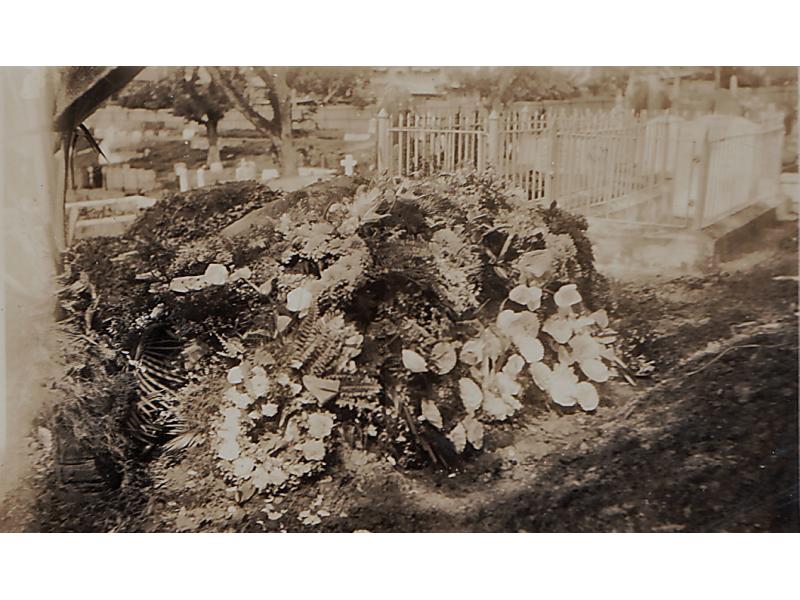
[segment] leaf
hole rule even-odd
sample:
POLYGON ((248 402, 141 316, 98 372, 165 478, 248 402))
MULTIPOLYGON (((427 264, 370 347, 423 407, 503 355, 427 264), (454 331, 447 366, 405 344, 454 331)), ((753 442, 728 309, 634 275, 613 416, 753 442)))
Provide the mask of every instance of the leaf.
POLYGON ((572 365, 575 361, 574 357, 567 348, 567 347, 563 345, 559 345, 557 348, 558 361, 566 365, 572 365))
POLYGON ((246 382, 245 386, 249 394, 255 398, 259 398, 265 396, 269 389, 269 381, 263 368, 259 366, 253 368, 251 376, 246 382))
POLYGON ((261 295, 265 296, 269 296, 273 289, 273 285, 271 279, 258 286, 258 291, 261 295))
POLYGON ((418 373, 426 372, 428 369, 425 359, 417 353, 411 350, 403 349, 402 352, 402 361, 404 366, 411 372, 418 373))
POLYGON ((599 397, 597 392, 595 386, 588 382, 581 382, 577 384, 575 394, 578 403, 583 410, 592 411, 598 407, 599 403, 599 397))
POLYGON ((480 450, 483 444, 484 430, 483 424, 471 415, 469 415, 462 420, 462 423, 465 429, 467 440, 476 450, 480 450))
POLYGON ((539 320, 537 316, 531 312, 524 312, 522 313, 518 313, 507 332, 506 335, 513 337, 519 335, 524 336, 537 337, 539 332, 540 326, 539 320))
POLYGON ((251 458, 246 456, 244 457, 239 457, 233 461, 233 468, 235 476, 241 479, 245 479, 249 477, 253 471, 255 464, 254 460, 251 458))
POLYGON ((268 484, 268 478, 266 469, 262 466, 256 467, 251 475, 250 480, 253 486, 260 491, 264 490, 268 484))
POLYGON ((187 276, 183 277, 177 277, 171 280, 169 286, 170 290, 177 293, 186 293, 190 291, 200 290, 206 287, 205 278, 202 276, 187 276))
POLYGON ((434 364, 434 371, 440 375, 448 374, 455 366, 457 361, 456 352, 454 346, 448 342, 439 342, 432 347, 431 358, 434 364))
POLYGON ((519 270, 525 274, 537 278, 543 276, 551 266, 551 254, 549 250, 545 249, 526 253, 521 256, 517 264, 519 270))
POLYGON ((522 357, 517 354, 513 354, 507 359, 506 363, 503 368, 503 373, 505 373, 514 379, 521 371, 525 365, 525 361, 522 357))
POLYGON ((442 417, 435 403, 429 400, 422 400, 421 405, 421 411, 424 418, 438 429, 442 430, 443 424, 442 417))
POLYGON ((515 396, 522 390, 521 386, 515 379, 504 372, 500 372, 490 376, 488 380, 488 386, 484 385, 484 397, 488 395, 487 389, 492 393, 498 394, 504 403, 511 409, 508 414, 512 414, 514 410, 521 408, 521 405, 515 396))
POLYGON ((313 296, 309 290, 301 286, 291 291, 287 296, 287 309, 292 312, 300 312, 308 309, 311 305, 313 298, 313 296))
POLYGON ((484 344, 484 363, 487 358, 491 361, 496 363, 505 351, 507 345, 490 329, 488 328, 483 331, 482 337, 484 344))
POLYGON ((243 409, 247 408, 252 403, 253 399, 247 394, 241 392, 234 387, 231 387, 225 392, 224 397, 238 408, 243 409))
POLYGON ((582 300, 580 293, 577 290, 576 284, 568 284, 563 286, 555 293, 554 298, 555 302, 558 307, 564 307, 571 306, 578 303, 582 300))
POLYGON ((538 338, 525 336, 515 336, 513 340, 520 353, 528 363, 532 363, 540 361, 544 355, 544 347, 538 338))
POLYGON ((228 371, 227 376, 227 381, 232 384, 238 384, 243 382, 245 369, 240 365, 232 368, 228 371))
POLYGON ((519 304, 526 305, 530 311, 536 311, 541 305, 542 289, 536 286, 531 286, 519 285, 512 289, 509 295, 509 299, 519 304))
POLYGON ((461 378, 459 381, 459 391, 462 402, 466 410, 470 412, 477 410, 480 406, 483 400, 483 393, 480 387, 470 378, 461 378))
POLYGON ((543 391, 549 393, 552 380, 552 372, 548 366, 541 362, 537 362, 530 365, 529 369, 535 384, 543 391))
POLYGON ((461 453, 465 450, 467 441, 466 431, 462 423, 460 421, 451 431, 447 436, 453 444, 457 452, 461 453))
POLYGON ((597 359, 588 359, 579 362, 580 367, 584 374, 590 379, 597 382, 606 382, 609 378, 609 373, 608 369, 604 363, 597 359))
POLYGON ((576 332, 592 325, 595 325, 595 321, 591 317, 587 316, 581 316, 575 320, 573 324, 573 328, 576 332))
POLYGON ((325 447, 323 441, 319 440, 311 440, 306 442, 299 447, 303 455, 306 460, 315 461, 323 460, 325 455, 325 447))
POLYGON ((496 320, 496 325, 499 331, 507 335, 510 335, 514 323, 521 313, 517 313, 514 311, 507 309, 500 312, 496 320))
POLYGON ((268 482, 275 486, 279 486, 283 484, 290 477, 284 470, 279 467, 271 468, 268 473, 267 478, 268 482))
POLYGON ((229 281, 232 282, 238 281, 242 279, 248 279, 252 277, 252 270, 246 266, 235 270, 230 274, 229 281))
POLYGON ((331 379, 324 379, 309 375, 302 376, 303 386, 322 404, 323 404, 338 394, 340 387, 340 381, 331 379))
POLYGON ((494 419, 500 420, 504 420, 514 412, 512 408, 506 403, 501 395, 487 390, 484 396, 482 407, 482 410, 488 415, 494 419))
POLYGON ((518 304, 525 305, 528 301, 528 287, 525 285, 518 285, 512 289, 509 294, 509 299, 518 304))
POLYGON ((482 339, 474 339, 466 342, 463 346, 460 353, 460 360, 466 364, 473 366, 479 364, 483 361, 484 343, 482 339))
POLYGON ((240 448, 238 444, 235 440, 225 440, 223 444, 219 447, 218 452, 218 456, 223 459, 233 461, 239 456, 240 452, 240 448))
POLYGON ((572 355, 575 360, 580 361, 595 359, 600 356, 602 349, 602 345, 588 333, 582 333, 574 336, 570 339, 569 344, 572 349, 572 355))
POLYGON ((553 315, 547 319, 542 327, 542 330, 547 333, 557 341, 562 344, 566 343, 572 335, 572 327, 570 322, 568 319, 558 315, 553 315))
POLYGON ((312 437, 320 439, 326 437, 331 433, 334 423, 332 415, 325 413, 314 413, 307 416, 308 424, 308 429, 309 433, 312 437))
POLYGON ((589 317, 593 319, 596 324, 603 330, 607 328, 609 324, 609 319, 606 310, 602 309, 589 314, 589 317))
POLYGON ((277 315, 276 320, 276 330, 279 334, 286 330, 291 322, 292 318, 285 315, 277 315))
POLYGON ((266 417, 271 417, 276 415, 278 410, 278 405, 275 403, 267 403, 261 407, 261 413, 266 417))
POLYGON ((208 265, 203 277, 208 284, 213 285, 222 285, 226 283, 228 279, 228 273, 227 269, 223 264, 213 263, 208 265))
POLYGON ((550 390, 549 390, 551 397, 556 404, 567 407, 574 406, 576 402, 576 393, 578 380, 571 367, 560 363, 553 368, 550 390))

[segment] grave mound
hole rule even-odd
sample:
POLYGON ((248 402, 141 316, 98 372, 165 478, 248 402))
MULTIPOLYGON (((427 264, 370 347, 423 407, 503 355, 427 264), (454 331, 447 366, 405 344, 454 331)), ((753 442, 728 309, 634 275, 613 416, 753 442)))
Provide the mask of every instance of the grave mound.
POLYGON ((79 408, 102 405, 113 416, 86 444, 100 447, 130 431, 131 408, 140 405, 143 392, 165 380, 162 391, 174 397, 169 416, 189 437, 178 435, 167 446, 182 449, 181 464, 237 487, 240 497, 284 491, 323 469, 344 446, 380 452, 400 466, 431 464, 450 470, 482 448, 484 432, 532 405, 548 403, 563 411, 595 410, 604 383, 615 370, 614 339, 602 304, 603 279, 595 272, 584 220, 554 208, 533 207, 490 176, 457 173, 411 181, 335 179, 292 194, 279 194, 253 182, 231 183, 169 196, 143 213, 123 238, 82 241, 69 254, 61 294, 65 330, 93 341, 80 351, 93 355, 92 379, 100 368, 108 386, 91 385, 74 364, 63 402, 79 408), (144 360, 167 347, 180 349, 169 364, 144 360))

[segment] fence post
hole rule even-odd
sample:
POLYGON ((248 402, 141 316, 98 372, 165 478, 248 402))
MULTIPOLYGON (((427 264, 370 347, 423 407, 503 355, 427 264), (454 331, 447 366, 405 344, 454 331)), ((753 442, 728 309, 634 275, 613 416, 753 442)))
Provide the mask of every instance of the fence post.
POLYGON ((499 117, 496 110, 492 110, 488 117, 487 130, 487 160, 490 167, 497 169, 500 163, 500 138, 499 117))
POLYGON ((708 131, 706 131, 701 147, 699 163, 700 172, 698 186, 698 196, 695 201, 695 208, 693 217, 692 228, 696 230, 702 229, 704 221, 704 216, 706 205, 710 166, 711 148, 708 131))
POLYGON ((547 112, 547 125, 549 137, 550 163, 549 184, 547 187, 545 196, 550 203, 557 201, 558 169, 559 141, 557 119, 555 112, 552 110, 547 112))
POLYGON ((377 172, 382 173, 388 171, 390 164, 390 150, 389 127, 389 117, 385 109, 381 109, 377 116, 377 131, 376 135, 377 141, 377 172))

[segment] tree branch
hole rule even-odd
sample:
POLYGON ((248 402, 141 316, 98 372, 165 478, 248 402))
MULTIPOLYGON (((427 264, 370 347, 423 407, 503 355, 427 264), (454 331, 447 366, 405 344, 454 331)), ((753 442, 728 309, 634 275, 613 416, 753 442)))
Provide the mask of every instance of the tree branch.
POLYGON ((257 130, 271 138, 280 135, 280 120, 276 118, 278 114, 273 103, 273 110, 275 113, 272 120, 268 120, 254 109, 243 95, 239 92, 228 78, 219 67, 207 67, 207 70, 213 80, 224 92, 228 97, 233 105, 241 112, 243 116, 255 126, 257 130))

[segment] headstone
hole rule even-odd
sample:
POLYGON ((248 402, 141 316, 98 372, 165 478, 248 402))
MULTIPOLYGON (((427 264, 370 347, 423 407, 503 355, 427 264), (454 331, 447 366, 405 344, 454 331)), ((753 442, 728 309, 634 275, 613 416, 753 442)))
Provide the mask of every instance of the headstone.
POLYGON ((211 163, 210 168, 210 172, 215 173, 221 173, 224 171, 224 167, 222 163, 218 161, 216 162, 211 163))
POLYGON ((736 75, 732 75, 730 78, 729 85, 729 89, 732 95, 736 95, 738 90, 738 79, 736 75))
POLYGON ((358 164, 356 160, 353 159, 352 155, 348 154, 340 161, 340 165, 345 169, 345 175, 349 177, 353 176, 354 172, 354 167, 358 164))
POLYGON ((125 164, 122 171, 123 177, 123 190, 128 191, 135 191, 139 189, 137 174, 137 169, 131 169, 129 165, 125 164))
POLYGON ((196 130, 195 128, 191 127, 185 127, 182 131, 182 138, 187 141, 189 141, 195 136, 196 130))
POLYGON ((205 187, 205 168, 201 166, 201 167, 197 169, 196 174, 196 186, 199 188, 205 187))
POLYGON ((188 171, 185 163, 176 163, 174 167, 175 174, 178 177, 179 189, 182 192, 189 191, 189 186, 188 171))
POLYGON ((261 181, 266 182, 272 179, 275 179, 279 177, 279 172, 275 169, 263 169, 261 173, 261 181))
POLYGON ((235 177, 237 181, 242 181, 256 179, 256 169, 254 163, 243 158, 236 169, 235 173, 235 177))

